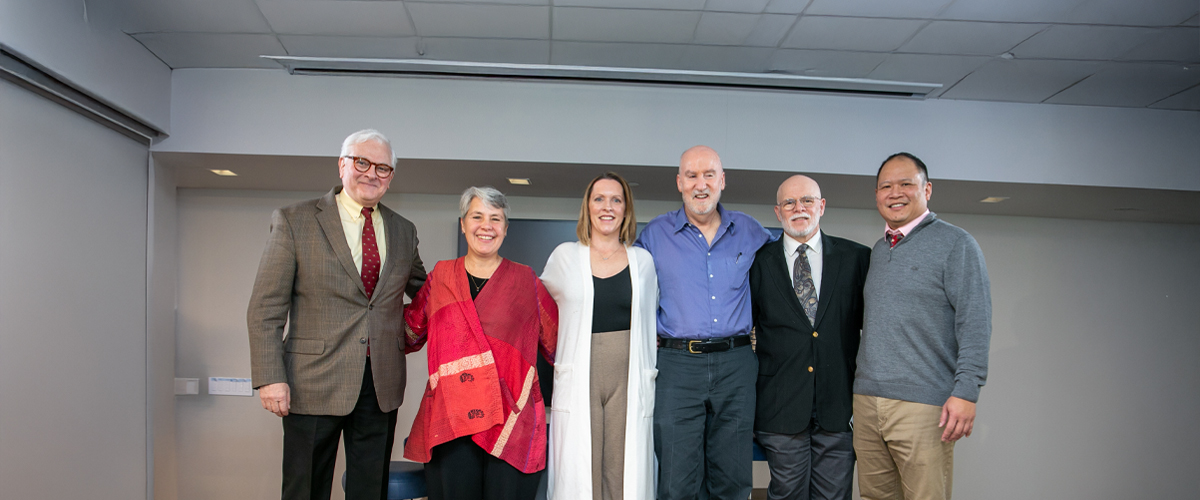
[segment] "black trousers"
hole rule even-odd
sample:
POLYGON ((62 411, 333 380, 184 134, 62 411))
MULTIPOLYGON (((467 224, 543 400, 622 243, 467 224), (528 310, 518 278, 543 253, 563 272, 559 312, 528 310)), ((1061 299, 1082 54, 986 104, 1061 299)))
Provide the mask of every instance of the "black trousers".
POLYGON ((425 466, 426 481, 430 500, 533 500, 536 496, 544 470, 529 474, 525 474, 506 462, 489 454, 466 436, 435 446, 431 451, 431 461, 425 466))
POLYGON ((832 432, 821 429, 814 417, 807 429, 796 435, 755 432, 766 457, 771 474, 767 500, 851 500, 855 460, 852 432, 832 432))
POLYGON ((692 354, 679 349, 659 348, 657 354, 656 404, 654 418, 654 444, 659 463, 658 500, 744 500, 750 496, 752 485, 752 448, 758 360, 749 345, 718 353, 692 354))
POLYGON ((350 414, 343 416, 291 414, 283 417, 284 439, 282 500, 328 500, 331 494, 339 436, 344 440, 346 460, 346 499, 351 500, 386 500, 388 475, 395 434, 397 411, 384 412, 380 410, 374 386, 370 361, 368 356, 358 401, 350 414))

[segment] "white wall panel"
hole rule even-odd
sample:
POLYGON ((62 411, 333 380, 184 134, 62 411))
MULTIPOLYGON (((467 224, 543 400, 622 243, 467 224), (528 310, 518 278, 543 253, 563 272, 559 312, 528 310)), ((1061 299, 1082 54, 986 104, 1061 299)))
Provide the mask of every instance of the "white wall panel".
POLYGON ((400 157, 421 158, 674 166, 681 151, 698 143, 716 147, 729 169, 793 170, 799 161, 818 173, 872 174, 886 155, 903 150, 914 152, 938 169, 932 176, 944 179, 1191 190, 1200 188, 1200 112, 939 100, 926 101, 809 95, 779 92, 503 81, 297 76, 271 70, 179 70, 174 73, 172 137, 154 147, 163 151, 289 155, 335 155, 340 138, 369 125, 392 137, 400 157))
POLYGON ((147 147, 7 82, 0 82, 0 435, 0 495, 7 499, 68 499, 128 500, 147 498, 146 267, 147 147))

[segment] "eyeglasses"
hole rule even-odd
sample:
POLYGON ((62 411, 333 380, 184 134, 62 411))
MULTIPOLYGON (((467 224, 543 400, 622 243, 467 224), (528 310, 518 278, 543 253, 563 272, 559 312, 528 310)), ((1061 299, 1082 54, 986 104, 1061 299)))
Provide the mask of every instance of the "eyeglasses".
POLYGON ((351 160, 354 167, 358 172, 367 173, 373 165, 375 167, 376 175, 381 178, 386 178, 392 175, 394 169, 393 167, 383 163, 374 163, 365 158, 356 156, 345 156, 342 158, 347 158, 351 160))
POLYGON ((819 200, 818 198, 808 197, 804 197, 798 200, 794 199, 786 199, 776 205, 783 209, 789 211, 796 209, 798 205, 802 205, 805 209, 812 208, 819 200))

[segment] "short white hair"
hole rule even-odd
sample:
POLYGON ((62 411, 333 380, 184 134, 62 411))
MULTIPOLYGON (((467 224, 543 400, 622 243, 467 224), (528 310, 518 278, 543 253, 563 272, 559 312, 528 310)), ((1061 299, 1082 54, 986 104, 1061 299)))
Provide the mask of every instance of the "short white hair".
POLYGON ((364 129, 351 134, 345 138, 342 145, 340 157, 350 156, 351 148, 355 145, 370 141, 376 141, 385 146, 388 150, 388 163, 394 162, 395 157, 389 140, 380 131, 373 129, 364 129))
POLYGON ((477 198, 486 205, 494 208, 503 210, 506 225, 509 218, 509 207, 505 195, 495 188, 490 187, 475 187, 473 186, 466 189, 462 194, 460 201, 460 219, 465 218, 469 209, 471 201, 477 198))

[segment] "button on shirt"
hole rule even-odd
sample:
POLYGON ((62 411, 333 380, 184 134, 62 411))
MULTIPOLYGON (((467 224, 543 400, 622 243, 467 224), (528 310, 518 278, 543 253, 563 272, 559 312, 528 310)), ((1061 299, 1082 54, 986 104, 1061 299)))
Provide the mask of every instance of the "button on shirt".
MULTIPOLYGON (((823 255, 822 236, 819 231, 805 244, 809 245, 806 253, 810 266, 815 293, 819 300, 823 267, 823 255)), ((784 247, 784 254, 788 267, 787 279, 790 281, 795 271, 795 267, 798 260, 798 255, 797 251, 801 243, 785 234, 782 238, 784 247)))
POLYGON ((721 338, 749 334, 752 326, 748 273, 757 250, 772 237, 755 219, 741 212, 725 210, 719 203, 716 209, 720 215, 721 223, 710 246, 699 229, 688 222, 684 208, 658 216, 645 227, 635 244, 649 251, 653 257, 659 281, 660 295, 657 317, 657 329, 660 336, 672 338, 697 339, 721 338))
MULTIPOLYGON (((362 235, 365 218, 361 213, 363 206, 357 203, 354 199, 340 191, 335 197, 337 203, 340 219, 351 254, 356 267, 361 274, 362 267, 362 235)), ((377 208, 372 213, 372 218, 380 260, 381 271, 386 261, 387 254, 386 235, 384 229, 382 216, 377 208)))

